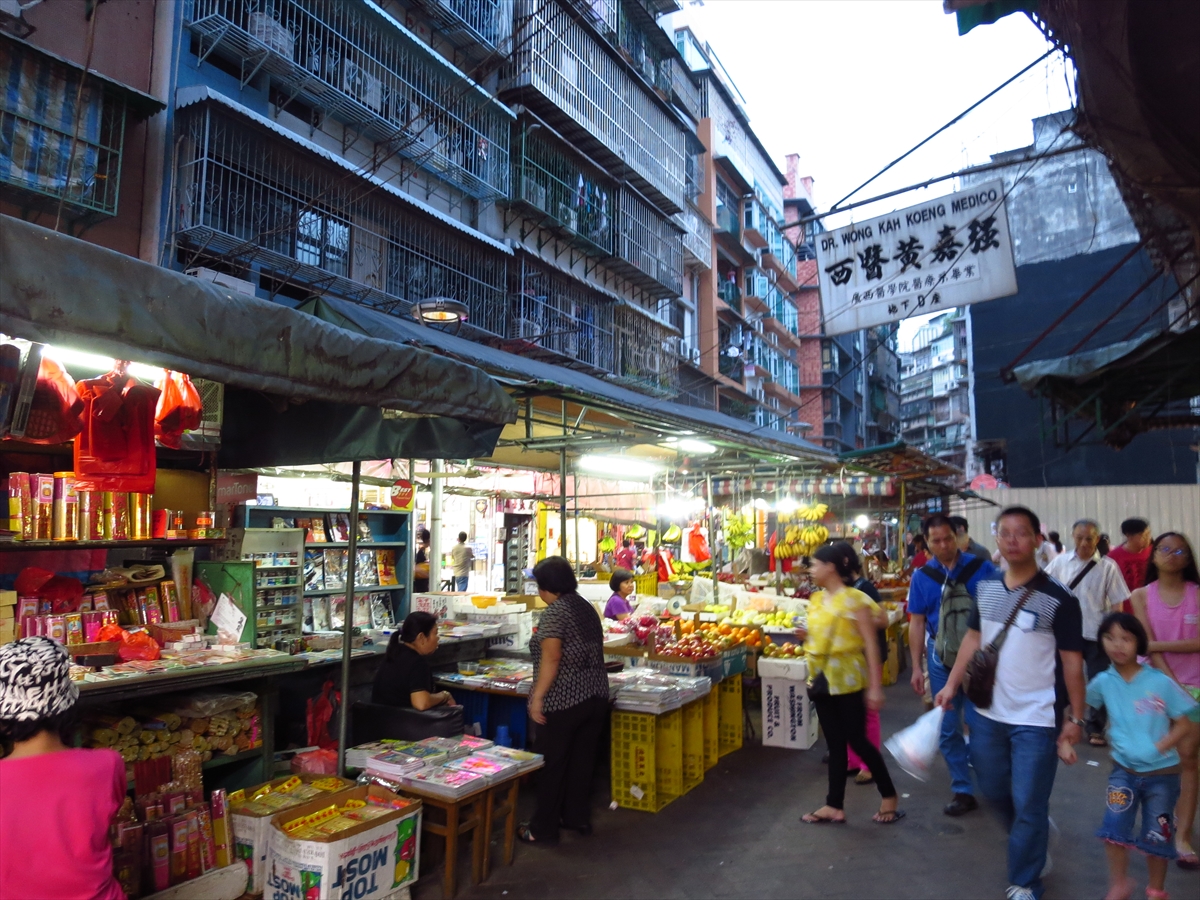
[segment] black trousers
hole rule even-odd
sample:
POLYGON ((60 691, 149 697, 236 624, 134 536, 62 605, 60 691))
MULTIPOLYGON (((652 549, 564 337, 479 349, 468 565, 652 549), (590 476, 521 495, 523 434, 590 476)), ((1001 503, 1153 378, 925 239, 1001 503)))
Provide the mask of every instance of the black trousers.
MULTIPOLYGON (((1109 667, 1110 661, 1099 642, 1084 639, 1083 659, 1085 667, 1085 673, 1087 682, 1109 667)), ((1089 707, 1085 717, 1085 728, 1087 735, 1097 734, 1103 736, 1107 721, 1107 714, 1104 708, 1097 709, 1089 707)))
POLYGON ((539 775, 536 810, 530 822, 530 829, 535 839, 552 842, 557 840, 560 823, 573 829, 590 825, 590 795, 599 739, 610 710, 608 698, 593 697, 564 710, 546 713, 546 723, 538 728, 537 750, 545 756, 544 766, 539 775))
POLYGON ((824 732, 829 752, 828 778, 830 783, 825 805, 835 809, 844 809, 844 804, 848 762, 847 746, 852 747, 861 760, 866 763, 882 797, 886 799, 897 795, 881 752, 872 745, 866 735, 866 717, 865 692, 858 691, 850 694, 828 695, 814 701, 820 725, 824 732))

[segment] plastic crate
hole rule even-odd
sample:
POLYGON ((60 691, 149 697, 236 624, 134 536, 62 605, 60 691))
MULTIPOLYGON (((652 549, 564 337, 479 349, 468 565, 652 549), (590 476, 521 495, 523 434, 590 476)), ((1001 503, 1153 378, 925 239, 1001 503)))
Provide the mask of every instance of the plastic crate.
POLYGON ((526 748, 528 727, 527 696, 499 696, 494 694, 490 696, 488 719, 488 729, 484 732, 489 739, 495 739, 498 726, 508 725, 512 748, 522 749, 526 748))
POLYGON ((659 804, 662 806, 685 793, 683 766, 683 713, 681 708, 656 716, 656 735, 655 758, 656 784, 659 804))
POLYGON ((703 744, 704 766, 705 770, 711 769, 717 764, 719 756, 719 684, 713 686, 709 694, 697 702, 703 704, 703 744))
POLYGON ((486 737, 489 733, 489 695, 485 693, 451 688, 450 692, 457 704, 463 707, 464 723, 464 729, 468 732, 474 733, 474 725, 479 724, 478 734, 486 737))
POLYGON ((723 756, 741 748, 743 743, 744 719, 742 687, 742 680, 739 676, 723 680, 717 687, 716 692, 718 696, 718 755, 723 756))
POLYGON ((656 745, 657 741, 657 717, 652 714, 614 710, 611 714, 611 785, 613 801, 621 807, 656 813, 667 801, 660 800, 657 787, 656 745))
POLYGON ((658 583, 658 579, 657 572, 652 572, 641 575, 635 575, 635 592, 638 596, 657 597, 658 583))
POLYGON ((686 704, 681 710, 683 722, 682 726, 683 740, 682 748, 683 790, 686 793, 703 781, 705 768, 704 737, 704 707, 705 699, 701 698, 686 704))

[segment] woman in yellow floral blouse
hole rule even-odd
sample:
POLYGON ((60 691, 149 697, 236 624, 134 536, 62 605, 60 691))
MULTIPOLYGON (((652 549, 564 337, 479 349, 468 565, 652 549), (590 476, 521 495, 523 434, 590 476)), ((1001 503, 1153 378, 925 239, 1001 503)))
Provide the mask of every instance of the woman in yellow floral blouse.
POLYGON ((851 545, 841 542, 819 548, 810 561, 809 572, 819 589, 809 600, 805 647, 810 686, 824 673, 829 692, 817 691, 812 699, 829 749, 829 788, 825 806, 801 818, 809 824, 845 824, 844 800, 847 771, 847 746, 853 747, 874 778, 883 800, 873 819, 877 824, 892 824, 905 816, 897 807, 897 795, 881 753, 868 740, 865 727, 866 708, 878 710, 884 703, 876 629, 879 606, 864 593, 848 586, 853 580, 857 557, 851 545))

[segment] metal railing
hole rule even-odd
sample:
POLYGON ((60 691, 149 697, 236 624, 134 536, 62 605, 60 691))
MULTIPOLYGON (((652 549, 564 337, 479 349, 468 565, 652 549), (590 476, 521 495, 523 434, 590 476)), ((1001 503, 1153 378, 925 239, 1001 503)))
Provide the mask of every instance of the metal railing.
POLYGON ((506 259, 500 252, 451 228, 366 182, 347 179, 345 173, 267 133, 239 121, 209 103, 181 110, 176 121, 180 140, 176 184, 177 240, 201 254, 255 263, 275 281, 302 285, 316 294, 330 293, 391 312, 407 313, 407 305, 429 297, 450 296, 468 305, 470 324, 502 336, 508 325, 505 305, 506 259))
POLYGON ((612 165, 626 166, 664 210, 673 214, 683 208, 685 130, 664 111, 642 85, 638 84, 583 25, 573 19, 557 0, 517 0, 515 47, 508 87, 534 89, 612 154, 612 165))
POLYGON ((703 104, 701 92, 693 80, 685 64, 677 59, 671 59, 671 85, 674 96, 678 104, 697 121, 704 117, 703 104))
POLYGON ((512 200, 533 208, 568 232, 604 255, 611 255, 614 251, 615 189, 607 178, 525 125, 518 125, 513 142, 513 163, 512 200))
POLYGON ((739 240, 741 235, 740 218, 737 208, 729 205, 722 205, 717 207, 716 214, 715 232, 728 234, 739 240))
POLYGON ((379 9, 349 0, 192 0, 188 26, 199 38, 201 60, 214 53, 240 64, 243 87, 261 73, 267 75, 286 95, 315 107, 442 180, 477 198, 488 199, 508 194, 510 118, 502 106, 379 9))
POLYGON ((689 205, 680 213, 676 214, 675 221, 684 228, 683 241, 683 250, 689 259, 707 269, 712 268, 712 227, 701 214, 689 205))
POLYGON ((80 88, 81 73, 48 57, 0 38, 0 70, 5 80, 5 89, 0 92, 0 188, 6 188, 20 206, 29 205, 29 193, 45 199, 44 205, 55 206, 60 200, 69 211, 113 216, 117 214, 126 113, 126 102, 119 96, 105 91, 91 78, 80 88))
POLYGON ((413 0, 437 25, 438 32, 469 58, 475 61, 484 59, 498 51, 504 54, 510 53, 513 21, 513 0, 413 0))
POLYGON ((513 265, 508 306, 498 310, 504 317, 504 323, 493 323, 489 330, 512 339, 524 340, 541 348, 614 374, 618 374, 617 345, 613 313, 615 304, 600 294, 523 253, 520 260, 513 265))
POLYGON ((667 328, 655 325, 653 321, 624 306, 617 306, 613 313, 619 356, 615 368, 616 380, 638 390, 664 397, 675 397, 679 391, 679 366, 677 354, 671 350, 671 345, 678 346, 678 340, 667 328))
POLYGON ((798 320, 798 311, 794 304, 787 299, 777 288, 772 287, 768 301, 771 308, 773 317, 779 321, 787 331, 793 334, 797 334, 799 329, 798 320))
POLYGON ((741 314, 743 309, 741 292, 737 285, 732 282, 725 281, 719 284, 717 291, 718 297, 737 313, 741 314))
POLYGON ((682 235, 671 222, 630 190, 622 189, 619 193, 617 216, 617 256, 673 295, 681 295, 683 288, 683 244, 682 235))

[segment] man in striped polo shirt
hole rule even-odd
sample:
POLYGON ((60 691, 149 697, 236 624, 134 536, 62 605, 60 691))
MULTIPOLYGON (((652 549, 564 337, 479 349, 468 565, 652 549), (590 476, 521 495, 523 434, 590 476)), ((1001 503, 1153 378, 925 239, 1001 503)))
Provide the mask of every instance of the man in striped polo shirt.
POLYGON ((946 684, 934 702, 949 710, 971 657, 985 642, 1001 644, 991 706, 977 710, 971 721, 970 758, 982 793, 1004 818, 1008 831, 1008 900, 1040 900, 1043 890, 1041 876, 1048 869, 1049 797, 1057 770, 1057 744, 1080 742, 1085 702, 1080 604, 1068 589, 1038 568, 1036 553, 1040 540, 1040 523, 1035 513, 1023 507, 1009 507, 997 518, 997 539, 1009 570, 978 582, 967 634, 946 684), (1060 714, 1066 709, 1066 716, 1059 729, 1060 714), (1010 628, 1004 627, 1015 611, 1010 628))

